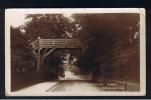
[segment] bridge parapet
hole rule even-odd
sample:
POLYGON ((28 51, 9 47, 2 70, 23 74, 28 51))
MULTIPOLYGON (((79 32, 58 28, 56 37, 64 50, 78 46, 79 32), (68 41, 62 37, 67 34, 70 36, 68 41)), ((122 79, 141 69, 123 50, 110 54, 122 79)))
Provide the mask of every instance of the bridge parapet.
POLYGON ((80 48, 80 43, 78 39, 44 39, 38 38, 37 40, 32 43, 32 47, 35 49, 42 48, 80 48))
POLYGON ((78 39, 43 39, 39 37, 38 36, 37 40, 31 43, 33 50, 34 55, 37 57, 37 71, 39 71, 41 63, 43 62, 43 58, 44 59, 51 53, 56 49, 59 48, 80 48, 80 43, 78 39), (41 50, 44 49, 43 51, 41 50))

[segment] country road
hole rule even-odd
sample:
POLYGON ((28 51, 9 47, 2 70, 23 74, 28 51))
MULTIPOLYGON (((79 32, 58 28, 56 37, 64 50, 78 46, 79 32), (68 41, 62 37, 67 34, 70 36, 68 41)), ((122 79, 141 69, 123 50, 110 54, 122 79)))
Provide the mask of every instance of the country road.
POLYGON ((104 92, 126 92, 128 91, 133 92, 139 91, 139 85, 132 83, 128 83, 127 86, 127 91, 125 91, 125 86, 123 85, 120 86, 120 85, 115 86, 111 83, 112 86, 107 86, 101 85, 104 83, 97 83, 93 82, 90 80, 61 80, 57 81, 53 81, 43 82, 27 87, 14 92, 13 91, 13 95, 34 96, 45 95, 50 96, 50 95, 54 96, 59 95, 57 96, 68 95, 92 95, 93 92, 95 96, 96 95, 99 95, 104 92), (95 94, 95 93, 99 93, 99 94, 95 94))
POLYGON ((100 87, 100 85, 99 84, 95 84, 90 81, 86 80, 71 80, 67 81, 69 80, 63 80, 65 81, 61 81, 57 84, 47 90, 47 92, 75 92, 84 90, 85 91, 90 92, 94 91, 95 92, 99 92, 103 91, 100 87))
POLYGON ((104 84, 102 80, 102 82, 95 82, 91 80, 91 75, 84 75, 80 74, 78 75, 70 71, 65 71, 65 77, 58 80, 54 80, 50 81, 42 82, 32 85, 28 87, 26 87, 17 91, 15 91, 15 94, 22 93, 25 95, 25 94, 30 92, 31 93, 27 95, 34 94, 35 94, 35 91, 40 91, 37 93, 53 93, 57 92, 68 93, 72 92, 73 93, 81 93, 83 91, 90 93, 94 92, 103 92, 120 91, 139 91, 139 87, 140 85, 136 83, 123 81, 111 81, 106 84, 104 84))

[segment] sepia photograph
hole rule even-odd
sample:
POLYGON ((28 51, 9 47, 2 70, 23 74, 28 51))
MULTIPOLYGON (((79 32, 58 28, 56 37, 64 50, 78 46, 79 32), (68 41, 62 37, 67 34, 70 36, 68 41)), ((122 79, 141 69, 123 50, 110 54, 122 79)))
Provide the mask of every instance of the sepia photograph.
POLYGON ((14 9, 5 9, 5 95, 8 96, 144 96, 146 93, 146 68, 145 25, 145 9, 141 8, 69 8, 49 8, 45 9, 39 8, 35 9, 29 8, 20 9, 22 8, 14 9))

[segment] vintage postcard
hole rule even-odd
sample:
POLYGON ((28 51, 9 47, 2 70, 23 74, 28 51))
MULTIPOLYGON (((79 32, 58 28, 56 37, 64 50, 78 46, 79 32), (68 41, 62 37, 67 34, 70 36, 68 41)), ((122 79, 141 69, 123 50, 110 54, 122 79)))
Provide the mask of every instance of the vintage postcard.
POLYGON ((145 8, 72 8, 69 9, 65 8, 56 8, 44 9, 40 8, 34 9, 23 9, 17 8, 19 9, 6 9, 5 12, 5 80, 6 96, 144 96, 146 93, 146 52, 145 33, 145 8))

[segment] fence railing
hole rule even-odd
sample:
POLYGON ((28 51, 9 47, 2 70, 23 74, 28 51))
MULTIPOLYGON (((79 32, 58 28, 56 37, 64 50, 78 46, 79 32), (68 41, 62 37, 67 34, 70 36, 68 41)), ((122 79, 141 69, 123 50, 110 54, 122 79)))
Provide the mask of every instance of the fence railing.
POLYGON ((80 44, 78 39, 44 39, 38 38, 37 40, 32 43, 31 43, 33 48, 35 49, 42 48, 80 48, 80 44))
POLYGON ((38 49, 39 45, 38 40, 35 41, 31 43, 32 47, 32 48, 37 49, 38 49))

